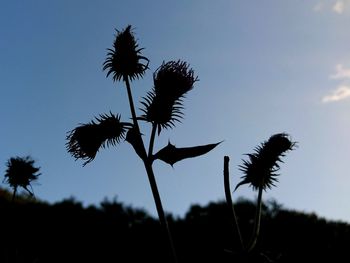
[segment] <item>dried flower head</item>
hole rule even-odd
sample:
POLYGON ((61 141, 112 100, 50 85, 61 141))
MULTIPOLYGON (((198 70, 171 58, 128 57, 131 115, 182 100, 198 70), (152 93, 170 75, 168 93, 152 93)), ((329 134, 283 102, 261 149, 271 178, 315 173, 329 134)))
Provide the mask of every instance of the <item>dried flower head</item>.
POLYGON ((256 147, 254 153, 248 154, 249 160, 243 160, 243 165, 240 166, 240 170, 245 174, 242 178, 243 180, 236 186, 236 190, 240 185, 246 184, 250 184, 253 188, 255 190, 261 187, 265 190, 275 185, 274 183, 278 181, 276 177, 277 176, 276 172, 280 169, 279 162, 283 162, 280 157, 284 157, 286 152, 294 149, 297 142, 292 142, 287 134, 283 133, 279 133, 281 134, 276 134, 270 137, 269 140, 256 147))
POLYGON ((10 185, 16 193, 17 187, 21 187, 27 191, 31 196, 34 193, 28 189, 29 185, 31 188, 31 182, 37 180, 38 176, 41 174, 39 173, 40 167, 34 167, 34 160, 30 159, 32 158, 28 156, 26 157, 18 157, 10 158, 7 163, 7 168, 4 181, 10 185))
POLYGON ((109 146, 113 146, 120 142, 121 139, 123 139, 127 128, 130 124, 120 122, 120 116, 110 113, 110 115, 104 114, 87 124, 83 124, 77 127, 68 133, 67 138, 68 142, 66 144, 67 149, 70 154, 77 159, 82 159, 87 161, 82 165, 85 165, 90 162, 94 159, 100 147, 104 148, 109 146))
POLYGON ((108 70, 107 77, 111 74, 113 75, 113 80, 115 81, 123 79, 124 80, 128 77, 132 80, 136 78, 142 77, 145 71, 148 67, 149 60, 145 57, 140 54, 143 48, 139 48, 134 36, 130 24, 122 31, 118 31, 113 45, 113 49, 108 49, 107 57, 103 65, 103 70, 108 70))
POLYGON ((186 62, 178 60, 179 61, 172 61, 162 64, 153 75, 154 83, 154 87, 151 92, 149 92, 142 103, 144 107, 143 112, 144 112, 143 119, 149 122, 156 124, 158 128, 158 132, 160 132, 162 128, 170 128, 174 126, 176 121, 180 121, 182 117, 183 101, 182 101, 186 93, 192 89, 195 82, 199 79, 194 76, 194 72, 186 62))

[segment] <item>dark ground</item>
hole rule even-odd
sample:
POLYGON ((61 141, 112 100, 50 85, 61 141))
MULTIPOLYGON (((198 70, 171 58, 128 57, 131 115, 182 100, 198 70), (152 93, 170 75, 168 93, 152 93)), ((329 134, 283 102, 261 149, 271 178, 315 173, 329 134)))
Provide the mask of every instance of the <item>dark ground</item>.
MULTIPOLYGON (((78 201, 67 200, 51 205, 39 201, 33 202, 23 198, 18 198, 14 206, 10 201, 12 196, 7 192, 1 189, 0 198, 1 217, 0 222, 1 230, 0 263, 15 262, 28 262, 32 263, 53 262, 171 262, 166 240, 158 222, 144 211, 126 206, 116 201, 103 201, 99 207, 83 207, 78 201)), ((260 235, 255 255, 245 262, 268 262, 258 255, 262 253, 274 262, 350 262, 350 224, 327 221, 314 215, 284 209, 274 201, 265 205, 260 235)), ((180 263, 185 262, 242 262, 236 253, 239 248, 225 202, 217 202, 204 206, 193 205, 183 218, 168 217, 180 263)), ((235 205, 244 239, 250 238, 255 208, 254 204, 246 200, 241 200, 235 205)))

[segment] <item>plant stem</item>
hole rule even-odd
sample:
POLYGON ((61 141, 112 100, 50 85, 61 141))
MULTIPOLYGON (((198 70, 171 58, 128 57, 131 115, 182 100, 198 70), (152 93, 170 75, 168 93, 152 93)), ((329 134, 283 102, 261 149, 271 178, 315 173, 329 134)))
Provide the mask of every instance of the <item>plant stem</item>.
MULTIPOLYGON (((176 253, 171 234, 166 218, 164 210, 162 204, 156 181, 153 170, 152 165, 152 161, 149 156, 146 155, 146 151, 141 135, 136 115, 131 89, 128 77, 124 75, 124 79, 126 86, 128 95, 129 103, 133 121, 134 126, 140 139, 142 143, 142 156, 147 156, 147 158, 142 159, 147 173, 150 185, 155 203, 159 220, 161 225, 164 229, 168 237, 169 244, 173 258, 173 263, 177 263, 177 258, 176 253)), ((152 127, 152 133, 150 143, 150 152, 152 152, 153 148, 156 127, 152 127)))
POLYGON ((152 128, 152 130, 150 140, 149 146, 148 157, 150 158, 152 156, 153 152, 154 143, 155 137, 157 126, 157 125, 153 123, 152 128))
POLYGON ((145 166, 149 181, 154 199, 160 223, 164 228, 168 237, 168 239, 172 254, 174 263, 178 263, 175 248, 170 230, 169 226, 167 222, 166 218, 162 205, 161 200, 156 182, 153 170, 151 163, 147 160, 144 164, 145 166))
POLYGON ((139 128, 136 116, 135 108, 134 106, 132 94, 130 85, 129 80, 127 76, 124 76, 124 81, 126 85, 128 96, 130 108, 132 116, 134 126, 139 132, 139 128))
POLYGON ((14 202, 17 190, 17 187, 15 187, 13 193, 11 203, 13 203, 14 202))
POLYGON ((230 157, 226 156, 224 158, 224 184, 226 200, 229 210, 234 222, 234 226, 235 230, 237 233, 241 247, 242 251, 244 251, 244 245, 239 227, 237 218, 232 200, 231 192, 230 188, 229 173, 229 158, 230 157))
POLYGON ((257 203, 255 218, 254 225, 253 233, 250 244, 248 247, 247 253, 253 250, 255 246, 256 245, 260 230, 261 213, 262 203, 262 199, 263 187, 259 187, 259 189, 257 203))

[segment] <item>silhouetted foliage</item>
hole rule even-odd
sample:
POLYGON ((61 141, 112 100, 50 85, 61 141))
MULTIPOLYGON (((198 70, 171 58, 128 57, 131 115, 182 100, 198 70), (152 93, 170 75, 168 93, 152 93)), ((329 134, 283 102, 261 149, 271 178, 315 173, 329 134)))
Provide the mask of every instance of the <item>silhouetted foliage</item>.
POLYGON ((29 156, 24 157, 13 157, 8 160, 7 164, 7 168, 5 174, 4 182, 10 185, 13 189, 13 198, 14 200, 18 187, 21 187, 27 191, 30 195, 34 195, 33 190, 29 190, 28 187, 31 187, 31 182, 35 181, 39 177, 40 173, 38 173, 41 167, 34 167, 34 160, 29 156))
POLYGON ((191 90, 194 84, 198 79, 194 74, 193 69, 189 68, 189 65, 185 62, 180 60, 176 61, 170 61, 162 64, 153 75, 154 87, 147 95, 142 103, 144 107, 143 111, 144 113, 142 119, 152 123, 156 125, 158 129, 158 134, 160 133, 162 128, 170 128, 175 126, 175 122, 181 120, 183 113, 182 114, 183 105, 182 100, 187 92, 191 90))
POLYGON ((240 170, 244 173, 243 180, 236 185, 235 190, 240 186, 246 184, 253 187, 253 190, 258 190, 257 202, 252 234, 250 239, 247 241, 242 234, 235 210, 231 195, 229 175, 229 156, 224 156, 224 183, 225 195, 229 213, 232 219, 235 232, 240 244, 239 250, 235 252, 238 256, 240 262, 249 262, 253 261, 272 262, 269 256, 256 250, 256 246, 260 232, 261 218, 263 210, 263 202, 262 197, 263 191, 274 186, 277 181, 276 176, 277 176, 276 172, 280 169, 281 158, 285 156, 286 152, 293 150, 297 142, 293 142, 286 133, 279 133, 274 135, 273 135, 266 141, 257 146, 254 153, 248 154, 249 160, 243 160, 243 165, 240 166, 240 170))
POLYGON ((268 140, 264 142, 260 145, 255 148, 255 152, 251 154, 247 154, 250 160, 243 160, 243 164, 240 166, 240 170, 244 173, 243 180, 237 185, 235 189, 244 184, 248 184, 252 186, 254 190, 258 190, 260 186, 264 191, 266 188, 270 188, 275 185, 274 183, 278 181, 276 172, 280 169, 279 162, 283 162, 280 157, 284 157, 286 152, 294 149, 296 144, 290 140, 288 135, 284 133, 272 135, 268 140))
MULTIPOLYGON (((13 206, 10 201, 11 194, 0 189, 0 205, 1 213, 0 222, 2 226, 0 245, 0 263, 17 262, 58 262, 163 262, 167 255, 167 244, 157 238, 162 231, 157 221, 144 210, 132 208, 114 200, 104 200, 99 207, 89 206, 85 208, 80 202, 71 198, 51 205, 43 202, 30 200, 20 194, 13 206), (15 262, 12 248, 14 243, 18 248, 15 262), (155 252, 153 246, 158 247, 155 252)), ((250 262, 266 262, 260 255, 261 251, 275 262, 285 263, 298 262, 348 262, 350 258, 348 251, 348 245, 350 241, 350 225, 343 222, 328 221, 313 214, 302 213, 297 211, 283 209, 281 205, 273 201, 262 204, 262 227, 255 254, 250 255, 250 262)), ((216 202, 203 206, 193 204, 182 219, 168 214, 167 219, 173 230, 178 254, 179 262, 242 262, 232 249, 232 236, 228 211, 226 202, 216 202)), ((254 219, 255 203, 241 198, 235 205, 237 215, 243 234, 250 234, 254 219)), ((238 242, 233 246, 240 248, 238 242)))
POLYGON ((120 123, 120 115, 103 115, 98 119, 87 124, 80 125, 68 133, 66 147, 68 152, 77 159, 85 160, 84 166, 94 159, 99 149, 103 147, 117 144, 126 135, 126 141, 130 143, 144 164, 151 188, 160 223, 164 228, 168 239, 173 261, 177 262, 176 252, 166 218, 153 170, 153 160, 160 159, 172 165, 176 162, 186 158, 195 157, 205 154, 217 146, 215 144, 184 148, 177 148, 170 143, 158 152, 158 157, 153 152, 154 144, 157 131, 159 136, 163 128, 173 128, 176 122, 182 120, 183 99, 188 91, 192 89, 194 84, 198 79, 193 70, 188 63, 180 60, 165 62, 154 72, 153 77, 154 86, 141 101, 143 114, 137 116, 132 93, 131 82, 135 79, 142 78, 148 67, 149 59, 142 55, 141 50, 132 31, 131 24, 123 30, 117 32, 112 49, 108 49, 107 57, 103 65, 103 70, 107 70, 107 77, 112 75, 113 81, 124 81, 131 114, 132 123, 120 123), (147 152, 139 125, 139 121, 150 123, 152 127, 149 138, 148 150, 147 152))
POLYGON ((103 70, 107 70, 107 78, 111 73, 113 76, 113 81, 124 80, 129 77, 132 80, 136 78, 142 77, 145 71, 148 67, 149 60, 145 57, 140 54, 143 48, 139 48, 131 28, 131 24, 124 29, 125 30, 120 31, 116 30, 117 34, 115 40, 113 44, 113 49, 108 49, 107 58, 103 66, 103 70), (143 59, 147 64, 142 63, 143 59))
POLYGON ((111 113, 109 115, 105 114, 101 114, 99 118, 97 118, 89 123, 80 125, 68 133, 66 146, 68 151, 71 155, 77 159, 82 158, 80 159, 86 160, 84 166, 88 163, 92 161, 101 147, 104 148, 110 146, 114 146, 120 142, 124 137, 126 132, 126 128, 132 124, 120 122, 120 115, 115 115, 111 113))
POLYGON ((210 144, 192 147, 178 148, 174 145, 172 145, 169 140, 167 147, 166 146, 160 150, 154 155, 154 159, 158 159, 173 166, 175 163, 185 159, 197 157, 201 155, 203 155, 210 151, 214 148, 221 143, 221 142, 213 144, 210 144))

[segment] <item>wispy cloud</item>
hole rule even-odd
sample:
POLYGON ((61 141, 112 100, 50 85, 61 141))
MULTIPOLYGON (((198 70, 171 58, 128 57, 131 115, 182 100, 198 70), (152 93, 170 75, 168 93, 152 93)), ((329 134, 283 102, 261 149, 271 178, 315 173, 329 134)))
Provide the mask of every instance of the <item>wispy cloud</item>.
POLYGON ((350 3, 350 0, 334 0, 330 1, 324 0, 320 0, 322 1, 318 1, 313 7, 313 11, 318 13, 324 11, 324 10, 336 13, 340 15, 344 13, 350 3))
POLYGON ((337 2, 333 5, 332 10, 335 12, 339 14, 342 14, 344 12, 345 8, 345 1, 341 0, 337 1, 335 1, 337 2))
POLYGON ((350 97, 350 86, 342 85, 336 89, 332 91, 331 92, 331 93, 323 97, 322 100, 323 103, 327 103, 340 101, 346 99, 350 97))
POLYGON ((334 74, 330 75, 330 78, 333 79, 346 79, 350 78, 350 68, 346 68, 341 64, 337 64, 335 68, 336 72, 334 74))

